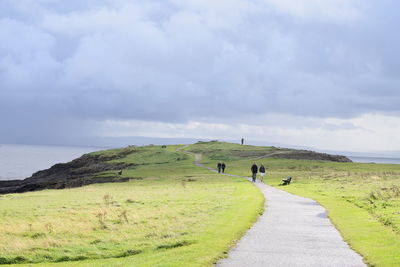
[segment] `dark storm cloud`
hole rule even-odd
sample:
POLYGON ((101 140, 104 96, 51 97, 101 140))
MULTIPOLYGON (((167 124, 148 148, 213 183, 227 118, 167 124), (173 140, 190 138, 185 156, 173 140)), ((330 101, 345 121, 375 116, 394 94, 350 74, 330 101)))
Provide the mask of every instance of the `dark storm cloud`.
POLYGON ((396 12, 400 4, 394 1, 365 2, 361 1, 350 1, 340 10, 331 9, 335 1, 318 1, 320 10, 307 9, 307 1, 299 1, 301 9, 294 9, 276 1, 182 1, 178 0, 162 1, 59 1, 55 0, 19 1, 4 0, 0 4, 0 114, 3 125, 10 124, 10 113, 16 114, 19 122, 31 122, 30 117, 41 118, 32 120, 41 125, 47 120, 72 121, 86 120, 123 119, 178 122, 233 117, 240 118, 262 113, 284 113, 317 117, 350 117, 369 112, 398 112, 400 107, 399 76, 399 35, 394 31, 399 22, 396 12), (366 9, 357 9, 357 5, 365 5, 366 9))

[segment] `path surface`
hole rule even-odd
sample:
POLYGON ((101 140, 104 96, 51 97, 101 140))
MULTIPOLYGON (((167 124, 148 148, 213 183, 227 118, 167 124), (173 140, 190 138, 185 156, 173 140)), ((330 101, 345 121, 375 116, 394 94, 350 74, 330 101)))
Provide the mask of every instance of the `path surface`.
MULTIPOLYGON (((317 267, 328 266, 336 267, 353 266, 367 266, 362 262, 362 257, 353 251, 343 240, 340 234, 327 217, 326 210, 315 201, 287 193, 258 181, 254 184, 259 188, 266 198, 266 203, 263 214, 247 233, 229 253, 228 258, 221 260, 216 267, 243 267, 247 266, 256 267, 293 267, 300 266, 309 267, 313 266, 317 267)), ((201 155, 195 154, 195 165, 217 172, 217 171, 200 163, 201 155)), ((225 174, 232 176, 236 175, 225 174)))

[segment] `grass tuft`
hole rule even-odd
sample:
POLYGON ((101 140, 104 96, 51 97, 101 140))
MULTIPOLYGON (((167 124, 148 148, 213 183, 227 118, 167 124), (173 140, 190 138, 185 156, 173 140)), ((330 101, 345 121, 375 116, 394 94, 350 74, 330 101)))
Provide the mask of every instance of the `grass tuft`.
POLYGON ((117 258, 126 257, 130 256, 137 255, 143 252, 142 250, 136 250, 131 249, 127 250, 115 256, 117 258))
POLYGON ((186 246, 193 244, 192 242, 186 241, 181 241, 177 242, 169 244, 165 244, 157 246, 156 250, 165 249, 170 249, 186 246))

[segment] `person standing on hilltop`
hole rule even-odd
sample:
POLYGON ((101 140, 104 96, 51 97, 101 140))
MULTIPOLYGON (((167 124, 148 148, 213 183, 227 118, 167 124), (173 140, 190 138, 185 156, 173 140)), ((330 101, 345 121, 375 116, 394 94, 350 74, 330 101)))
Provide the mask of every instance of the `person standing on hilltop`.
POLYGON ((224 173, 226 166, 224 162, 221 164, 222 172, 223 173, 224 173))
POLYGON ((255 162, 254 162, 252 166, 251 165, 252 177, 252 182, 256 182, 256 176, 258 171, 258 167, 255 162))
POLYGON ((241 138, 241 145, 245 144, 244 143, 244 138, 241 138))
POLYGON ((220 161, 217 165, 218 171, 218 173, 222 173, 221 172, 222 165, 220 161))
POLYGON ((259 169, 260 175, 261 176, 260 180, 263 182, 264 177, 265 173, 265 168, 263 164, 262 163, 259 169))

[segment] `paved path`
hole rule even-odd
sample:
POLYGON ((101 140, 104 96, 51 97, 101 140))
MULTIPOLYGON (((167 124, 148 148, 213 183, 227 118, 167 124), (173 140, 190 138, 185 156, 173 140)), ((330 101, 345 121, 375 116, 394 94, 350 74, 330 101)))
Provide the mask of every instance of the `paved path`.
MULTIPOLYGON (((264 213, 246 234, 229 253, 228 258, 221 260, 216 267, 242 267, 246 266, 257 267, 293 267, 297 266, 312 267, 332 266, 336 267, 353 266, 366 266, 359 255, 352 250, 343 240, 340 234, 327 217, 326 210, 315 201, 288 193, 257 181, 255 184, 265 196, 266 202, 264 213)), ((195 154, 195 164, 215 172, 218 171, 200 164, 201 155, 195 154)))

